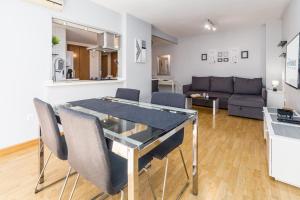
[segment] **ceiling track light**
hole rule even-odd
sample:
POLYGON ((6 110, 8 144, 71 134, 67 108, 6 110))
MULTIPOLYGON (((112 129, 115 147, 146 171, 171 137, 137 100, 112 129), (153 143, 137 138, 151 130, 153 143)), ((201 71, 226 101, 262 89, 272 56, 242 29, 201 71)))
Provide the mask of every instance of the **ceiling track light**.
POLYGON ((205 29, 210 31, 214 31, 214 33, 217 29, 215 24, 209 19, 207 19, 207 21, 204 26, 205 29))

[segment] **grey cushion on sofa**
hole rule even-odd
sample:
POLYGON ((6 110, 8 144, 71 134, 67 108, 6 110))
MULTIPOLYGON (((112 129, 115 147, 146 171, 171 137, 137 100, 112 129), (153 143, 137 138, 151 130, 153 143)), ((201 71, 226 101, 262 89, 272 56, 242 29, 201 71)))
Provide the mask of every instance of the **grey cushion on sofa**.
POLYGON ((265 104, 265 102, 262 96, 254 95, 243 95, 233 94, 229 99, 228 104, 232 105, 241 106, 254 107, 258 107, 262 108, 265 104))
POLYGON ((233 93, 233 77, 211 77, 210 87, 210 91, 213 92, 220 92, 229 93, 233 93))
POLYGON ((262 78, 246 79, 248 78, 240 78, 236 77, 234 83, 234 93, 237 94, 257 95, 260 95, 262 90, 262 78))
POLYGON ((205 91, 209 91, 210 87, 210 77, 192 77, 192 90, 205 91))

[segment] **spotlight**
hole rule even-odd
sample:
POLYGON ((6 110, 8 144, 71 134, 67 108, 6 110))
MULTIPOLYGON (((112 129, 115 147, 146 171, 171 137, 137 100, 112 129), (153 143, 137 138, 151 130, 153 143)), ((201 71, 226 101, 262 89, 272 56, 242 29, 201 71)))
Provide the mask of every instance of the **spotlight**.
POLYGON ((211 31, 211 30, 215 32, 217 29, 214 23, 209 19, 207 19, 207 21, 204 26, 205 29, 211 31))

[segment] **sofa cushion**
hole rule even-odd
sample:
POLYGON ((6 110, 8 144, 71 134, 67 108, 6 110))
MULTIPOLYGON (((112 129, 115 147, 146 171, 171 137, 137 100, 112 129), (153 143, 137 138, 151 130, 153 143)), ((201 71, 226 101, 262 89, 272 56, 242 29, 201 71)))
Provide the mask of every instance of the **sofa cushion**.
POLYGON ((211 77, 210 82, 210 91, 213 92, 220 92, 229 93, 233 93, 233 77, 211 77))
POLYGON ((237 94, 241 94, 256 95, 260 95, 262 90, 262 78, 246 79, 248 78, 240 78, 236 77, 234 83, 234 93, 237 94))
POLYGON ((208 92, 209 96, 212 97, 217 97, 221 99, 229 99, 231 96, 232 95, 228 93, 216 92, 208 92))
POLYGON ((209 91, 210 85, 210 78, 208 77, 192 77, 192 90, 207 91, 209 91))
POLYGON ((262 96, 256 95, 242 95, 234 94, 229 98, 228 103, 230 105, 242 106, 251 107, 261 107, 261 108, 265 105, 264 98, 263 100, 262 96))

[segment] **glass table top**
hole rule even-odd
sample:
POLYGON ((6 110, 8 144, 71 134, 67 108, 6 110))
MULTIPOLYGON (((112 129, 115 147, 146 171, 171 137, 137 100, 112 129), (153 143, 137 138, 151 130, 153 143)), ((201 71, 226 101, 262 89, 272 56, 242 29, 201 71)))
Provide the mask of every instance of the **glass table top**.
MULTIPOLYGON (((75 106, 70 103, 67 103, 60 106, 68 107, 73 110, 89 114, 95 116, 99 119, 104 131, 105 137, 123 144, 130 147, 136 147, 141 149, 148 144, 152 142, 167 132, 163 130, 142 123, 138 123, 124 119, 121 119, 114 116, 80 106, 75 106)), ((105 97, 100 100, 115 102, 123 104, 127 104, 144 108, 158 110, 164 112, 168 112, 176 114, 183 115, 187 116, 187 121, 197 116, 197 111, 193 110, 177 108, 146 103, 130 101, 111 97, 105 97)), ((55 109, 56 115, 59 116, 58 105, 55 109)))

